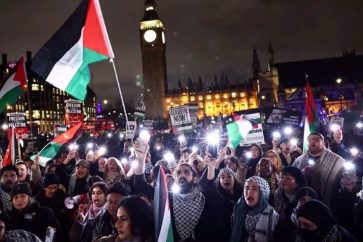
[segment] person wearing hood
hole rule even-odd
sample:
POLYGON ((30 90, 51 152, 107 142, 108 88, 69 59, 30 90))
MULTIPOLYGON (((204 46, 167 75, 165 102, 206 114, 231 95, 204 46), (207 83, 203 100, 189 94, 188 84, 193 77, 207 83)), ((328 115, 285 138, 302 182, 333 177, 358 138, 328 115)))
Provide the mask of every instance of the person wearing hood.
POLYGON ((252 176, 246 180, 243 194, 236 205, 232 217, 232 227, 231 242, 252 241, 257 241, 262 242, 273 241, 274 232, 279 220, 279 216, 273 208, 268 204, 268 200, 270 192, 269 186, 266 180, 257 176, 252 176))
POLYGON ((296 238, 295 242, 352 242, 356 241, 354 237, 345 229, 337 224, 336 220, 332 214, 330 209, 323 203, 317 200, 312 200, 305 203, 298 209, 297 214, 297 218, 299 223, 299 227, 296 238))
POLYGON ((76 163, 75 171, 73 175, 70 177, 68 189, 68 195, 70 196, 74 196, 82 194, 86 194, 88 191, 88 184, 87 182, 90 176, 89 171, 90 165, 88 161, 86 160, 78 160, 76 163))

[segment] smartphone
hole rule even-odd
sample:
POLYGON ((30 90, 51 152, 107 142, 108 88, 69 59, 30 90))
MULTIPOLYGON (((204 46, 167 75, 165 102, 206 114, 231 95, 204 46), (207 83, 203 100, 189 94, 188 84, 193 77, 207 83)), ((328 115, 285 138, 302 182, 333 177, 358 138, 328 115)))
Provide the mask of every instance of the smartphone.
POLYGON ((210 154, 212 158, 217 158, 218 154, 218 150, 217 146, 213 145, 208 145, 207 148, 208 153, 210 154))
POLYGON ((48 226, 46 230, 46 233, 45 242, 53 242, 55 237, 56 229, 52 227, 48 226))

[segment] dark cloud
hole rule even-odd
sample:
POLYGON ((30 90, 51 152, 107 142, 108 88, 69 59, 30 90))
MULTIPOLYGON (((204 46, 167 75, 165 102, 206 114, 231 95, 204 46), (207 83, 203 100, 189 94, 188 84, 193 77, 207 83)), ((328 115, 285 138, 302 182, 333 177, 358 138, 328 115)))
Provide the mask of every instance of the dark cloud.
MULTIPOLYGON (((250 75, 252 51, 254 45, 258 50, 262 65, 266 66, 268 58, 267 47, 268 40, 271 39, 275 50, 275 59, 279 62, 325 57, 340 56, 343 49, 356 48, 357 53, 361 53, 363 38, 361 27, 363 20, 363 2, 359 0, 342 1, 338 0, 243 0, 230 0, 226 1, 214 0, 186 0, 182 1, 164 0, 158 2, 160 15, 166 27, 168 78, 173 84, 179 79, 183 80, 189 77, 195 80, 200 76, 207 82, 213 80, 213 76, 222 72, 228 73, 231 80, 244 80, 250 75)), ((27 0, 1 0, 0 17, 0 51, 8 53, 10 59, 16 59, 27 50, 37 51, 70 15, 81 1, 27 0)), ((140 0, 125 1, 115 0, 101 0, 101 6, 116 57, 116 64, 123 92, 130 103, 142 89, 136 87, 136 76, 142 72, 138 26, 144 10, 144 1, 140 0)), ((117 88, 112 67, 109 63, 100 63, 92 66, 95 91, 100 99, 107 98, 119 100, 117 88)))

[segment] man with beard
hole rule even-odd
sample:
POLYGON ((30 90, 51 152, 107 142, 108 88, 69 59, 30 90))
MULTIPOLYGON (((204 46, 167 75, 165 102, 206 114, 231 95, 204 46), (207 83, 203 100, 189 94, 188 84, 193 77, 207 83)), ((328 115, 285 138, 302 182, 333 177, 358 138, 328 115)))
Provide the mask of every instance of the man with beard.
POLYGON ((12 208, 11 195, 11 190, 14 184, 18 183, 18 171, 16 167, 12 165, 4 167, 0 170, 0 196, 6 210, 10 210, 12 208))
MULTIPOLYGON (((180 163, 175 170, 175 184, 180 188, 180 192, 175 192, 170 195, 170 200, 173 230, 175 241, 193 242, 196 241, 200 242, 209 241, 224 241, 223 238, 219 239, 215 231, 217 231, 216 224, 218 223, 213 222, 217 217, 216 213, 217 197, 216 193, 205 192, 201 192, 196 185, 198 178, 197 173, 191 165, 187 163, 180 163)), ((136 179, 135 186, 136 190, 145 193, 143 190, 147 185, 144 177, 145 161, 147 149, 146 149, 145 153, 137 151, 138 165, 135 171, 136 179)), ((139 150, 137 147, 139 144, 135 143, 135 150, 139 150)))
POLYGON ((325 204, 330 205, 333 194, 337 192, 339 188, 339 184, 342 174, 344 170, 344 165, 345 161, 343 158, 327 149, 324 146, 324 138, 322 134, 318 133, 311 133, 308 137, 308 151, 296 159, 293 165, 299 168, 303 172, 309 186, 313 188, 324 202, 325 204))

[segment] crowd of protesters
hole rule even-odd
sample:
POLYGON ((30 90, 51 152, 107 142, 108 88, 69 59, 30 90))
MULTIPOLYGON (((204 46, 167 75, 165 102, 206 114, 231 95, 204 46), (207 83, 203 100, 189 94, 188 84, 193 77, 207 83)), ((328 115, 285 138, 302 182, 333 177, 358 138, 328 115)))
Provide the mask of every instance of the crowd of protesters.
POLYGON ((289 139, 282 137, 262 146, 256 144, 246 147, 231 148, 228 142, 220 144, 215 155, 209 148, 208 140, 175 135, 169 134, 156 134, 146 141, 140 137, 110 145, 102 153, 96 143, 90 147, 83 138, 77 141, 78 147, 64 148, 55 159, 49 161, 44 165, 40 165, 41 157, 37 156, 32 160, 27 158, 0 169, 0 241, 46 241, 54 235, 53 241, 91 242, 96 241, 156 241, 153 205, 157 177, 161 168, 165 170, 168 185, 174 241, 186 242, 253 241, 333 241, 363 241, 363 204, 362 175, 363 161, 359 153, 351 155, 344 146, 343 134, 339 128, 331 134, 332 142, 327 142, 327 136, 320 133, 311 133, 307 140, 308 144, 305 152, 289 139))

